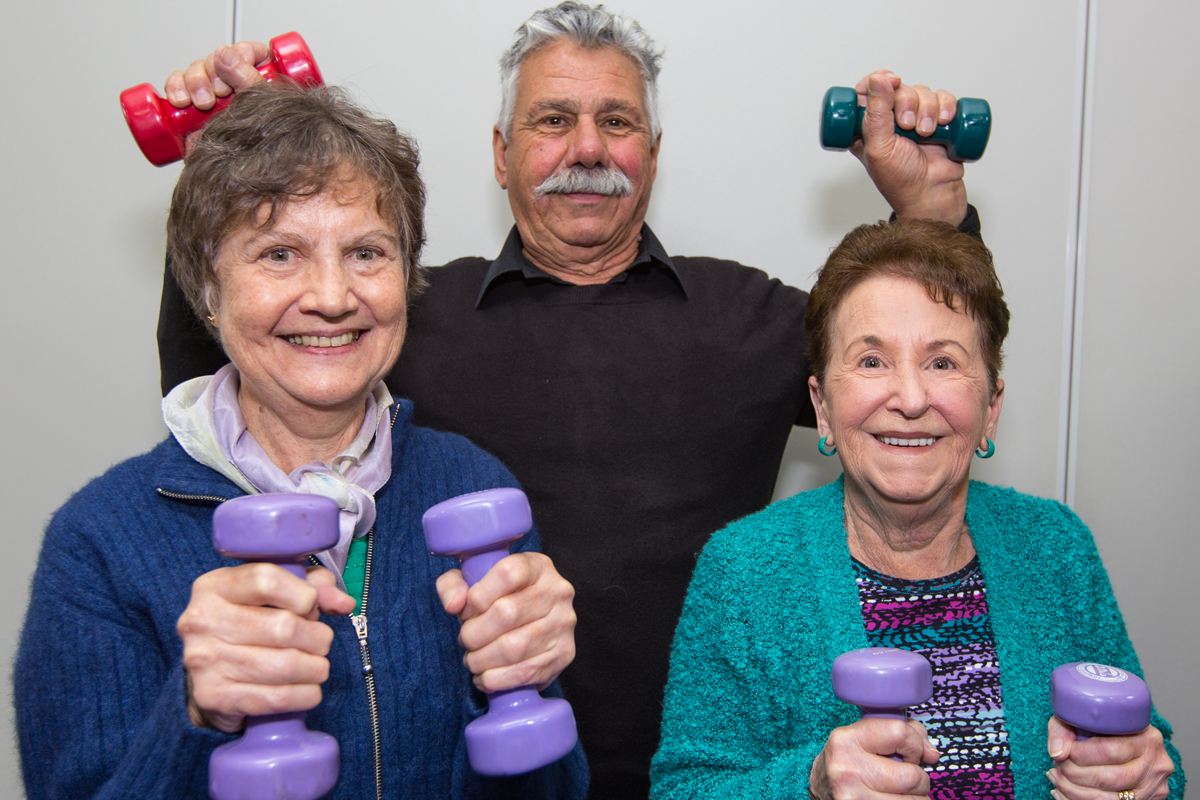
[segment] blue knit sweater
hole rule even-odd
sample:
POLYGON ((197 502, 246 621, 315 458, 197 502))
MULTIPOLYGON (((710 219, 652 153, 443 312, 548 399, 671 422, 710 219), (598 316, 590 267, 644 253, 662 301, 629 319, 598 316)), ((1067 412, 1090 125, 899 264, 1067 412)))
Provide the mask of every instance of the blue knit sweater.
MULTIPOLYGON (((654 798, 806 798, 810 766, 833 728, 854 723, 859 711, 833 697, 830 667, 836 655, 867 645, 845 531, 843 485, 841 481, 790 498, 733 524, 713 536, 699 560, 674 641, 660 747, 652 766, 654 798)), ((1046 747, 1049 673, 1059 664, 1081 660, 1111 664, 1142 675, 1090 532, 1067 507, 972 481, 966 516, 987 586, 991 622, 996 641, 1017 798, 1047 797, 1052 787, 1043 774, 1052 766, 1046 747)), ((1176 766, 1169 797, 1182 799, 1184 782, 1178 751, 1168 741, 1167 749, 1176 766)), ((1169 740, 1170 726, 1155 712, 1153 722, 1169 740)))
MULTIPOLYGON (((205 572, 236 563, 216 556, 211 547, 211 518, 216 502, 243 494, 233 483, 191 459, 171 438, 148 453, 121 463, 74 495, 53 517, 43 543, 14 674, 16 713, 24 777, 29 800, 99 798, 176 800, 207 797, 207 761, 214 747, 234 737, 192 726, 186 714, 180 640, 174 626, 189 599, 192 581, 205 572)), ((443 611, 435 591, 435 578, 458 562, 429 556, 419 522, 424 510, 438 502, 466 492, 517 484, 503 466, 464 439, 410 425, 411 405, 404 401, 394 411, 392 479, 376 495, 378 513, 367 612, 380 719, 383 785, 386 798, 580 798, 586 793, 587 770, 580 747, 556 764, 519 778, 483 779, 470 772, 462 728, 484 710, 462 663, 457 620, 443 611)), ((335 632, 322 703, 307 715, 307 726, 334 734, 341 747, 340 780, 329 797, 363 799, 375 796, 372 730, 356 635, 347 617, 321 617, 335 632)), ((536 533, 515 549, 536 548, 536 533)))

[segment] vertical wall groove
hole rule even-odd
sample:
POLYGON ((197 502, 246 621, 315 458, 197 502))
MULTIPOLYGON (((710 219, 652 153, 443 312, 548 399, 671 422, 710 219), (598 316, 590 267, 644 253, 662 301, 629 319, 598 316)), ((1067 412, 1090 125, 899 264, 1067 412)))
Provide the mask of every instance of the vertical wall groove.
POLYGON ((242 3, 237 0, 226 0, 226 23, 225 30, 228 37, 228 45, 242 40, 242 3))
POLYGON ((1060 431, 1057 474, 1060 480, 1060 500, 1074 507, 1077 470, 1080 396, 1082 361, 1084 301, 1091 146, 1096 30, 1099 0, 1079 0, 1078 73, 1075 102, 1075 128, 1078 132, 1072 168, 1070 205, 1066 253, 1066 284, 1063 330, 1063 369, 1060 388, 1060 431))

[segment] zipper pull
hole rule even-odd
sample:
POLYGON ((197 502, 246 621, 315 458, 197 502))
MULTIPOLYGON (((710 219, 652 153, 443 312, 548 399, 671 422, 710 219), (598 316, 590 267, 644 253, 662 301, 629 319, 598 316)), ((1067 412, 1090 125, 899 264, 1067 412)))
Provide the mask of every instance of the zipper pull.
POLYGON ((362 670, 364 675, 370 675, 373 671, 369 653, 367 638, 368 638, 368 624, 366 614, 350 614, 350 619, 354 627, 360 646, 360 654, 362 661, 362 670))

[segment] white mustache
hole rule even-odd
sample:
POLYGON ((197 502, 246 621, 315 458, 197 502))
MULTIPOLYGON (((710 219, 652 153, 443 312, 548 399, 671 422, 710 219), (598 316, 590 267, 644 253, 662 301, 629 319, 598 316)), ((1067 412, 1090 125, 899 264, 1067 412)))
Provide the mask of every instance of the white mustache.
POLYGON ((547 178, 535 191, 535 196, 540 198, 550 194, 563 194, 588 193, 609 196, 629 196, 633 191, 632 181, 619 169, 601 166, 587 168, 577 164, 559 171, 547 178))

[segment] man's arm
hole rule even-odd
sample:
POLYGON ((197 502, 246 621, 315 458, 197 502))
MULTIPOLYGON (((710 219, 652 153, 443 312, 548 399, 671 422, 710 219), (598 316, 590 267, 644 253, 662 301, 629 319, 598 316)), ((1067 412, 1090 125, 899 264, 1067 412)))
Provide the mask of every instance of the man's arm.
POLYGON ((165 397, 176 385, 196 377, 212 374, 229 361, 219 343, 209 334, 201 320, 196 316, 170 271, 169 263, 164 275, 157 332, 162 393, 165 397))

